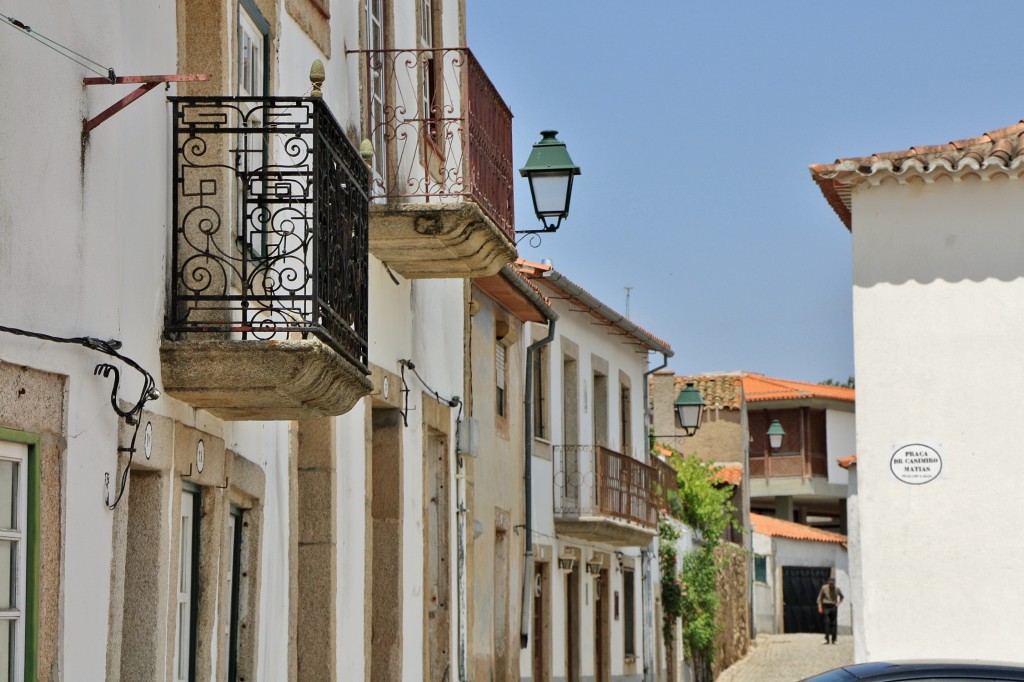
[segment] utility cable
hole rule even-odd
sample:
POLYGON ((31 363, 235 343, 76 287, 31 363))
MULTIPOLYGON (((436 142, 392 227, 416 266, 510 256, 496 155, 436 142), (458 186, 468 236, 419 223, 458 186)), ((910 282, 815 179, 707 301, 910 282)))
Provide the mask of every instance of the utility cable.
MULTIPOLYGON (((93 337, 61 337, 4 326, 0 326, 0 332, 56 343, 80 345, 118 359, 130 366, 143 375, 143 386, 136 404, 127 410, 122 409, 118 403, 118 394, 120 379, 120 371, 116 366, 106 363, 97 364, 94 370, 94 376, 113 377, 113 384, 111 394, 111 407, 128 425, 135 426, 129 447, 118 447, 118 452, 127 452, 129 457, 121 476, 118 493, 113 502, 109 501, 109 492, 106 502, 108 509, 114 509, 121 499, 126 489, 128 476, 135 451, 136 440, 141 422, 140 415, 148 401, 158 399, 160 394, 153 376, 135 361, 119 353, 122 343, 117 339, 104 340, 93 337)), ((106 483, 109 483, 109 474, 105 474, 106 483)))
POLYGON ((35 31, 28 25, 13 17, 0 15, 0 20, 43 45, 92 72, 114 83, 117 78, 113 68, 99 63, 64 45, 35 31), (104 71, 98 71, 89 64, 98 67, 104 71))

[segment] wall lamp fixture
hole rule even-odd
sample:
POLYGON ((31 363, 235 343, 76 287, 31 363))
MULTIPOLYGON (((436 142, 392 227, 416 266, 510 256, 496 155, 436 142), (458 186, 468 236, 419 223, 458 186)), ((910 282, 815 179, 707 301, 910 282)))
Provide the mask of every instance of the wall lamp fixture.
POLYGON ((520 174, 528 179, 536 217, 543 223, 543 229, 515 231, 518 234, 534 234, 555 232, 559 227, 562 220, 568 216, 574 176, 581 174, 581 169, 573 163, 564 143, 556 139, 557 131, 547 130, 541 132, 542 138, 533 148, 525 166, 520 169, 520 174))
MULTIPOLYGON (((684 436, 692 437, 700 427, 705 404, 702 395, 693 382, 687 382, 685 387, 679 394, 674 403, 675 421, 677 428, 682 430, 684 436)), ((678 438, 679 434, 664 435, 650 434, 652 445, 655 438, 678 438)))
POLYGON ((785 432, 778 419, 773 420, 767 431, 770 446, 772 450, 777 450, 781 448, 783 437, 785 436, 785 432))

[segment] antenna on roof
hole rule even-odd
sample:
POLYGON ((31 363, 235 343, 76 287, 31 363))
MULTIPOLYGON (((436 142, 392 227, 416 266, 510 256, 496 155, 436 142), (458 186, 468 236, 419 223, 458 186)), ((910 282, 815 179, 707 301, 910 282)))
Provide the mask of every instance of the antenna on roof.
POLYGON ((630 302, 631 292, 634 287, 632 286, 625 286, 626 293, 625 314, 626 319, 630 319, 630 302))

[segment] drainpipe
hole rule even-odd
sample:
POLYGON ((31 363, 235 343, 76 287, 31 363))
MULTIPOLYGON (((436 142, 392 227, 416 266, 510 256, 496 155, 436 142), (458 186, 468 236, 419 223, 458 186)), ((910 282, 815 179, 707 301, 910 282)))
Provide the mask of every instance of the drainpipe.
MULTIPOLYGON (((654 682, 656 674, 656 667, 654 649, 654 637, 656 631, 654 621, 654 593, 652 569, 652 561, 657 552, 656 544, 658 540, 654 539, 648 547, 641 551, 641 569, 643 600, 643 652, 644 682, 654 682)), ((663 352, 663 361, 661 365, 643 373, 644 422, 645 428, 645 445, 646 463, 650 462, 651 455, 650 450, 651 441, 650 437, 651 423, 649 392, 649 376, 667 366, 669 355, 663 352)))
POLYGON ((459 472, 456 481, 457 509, 457 581, 458 603, 458 673, 460 682, 468 682, 468 645, 467 622, 468 614, 466 572, 466 517, 468 510, 466 503, 466 475, 462 467, 462 454, 457 454, 459 472))
POLYGON ((548 306, 544 312, 548 319, 548 336, 530 345, 527 350, 526 365, 526 380, 524 390, 524 445, 525 529, 525 554, 522 599, 520 639, 521 649, 528 647, 531 618, 533 574, 532 511, 532 462, 533 420, 532 414, 533 392, 533 368, 542 347, 551 343, 554 339, 558 314, 548 306))

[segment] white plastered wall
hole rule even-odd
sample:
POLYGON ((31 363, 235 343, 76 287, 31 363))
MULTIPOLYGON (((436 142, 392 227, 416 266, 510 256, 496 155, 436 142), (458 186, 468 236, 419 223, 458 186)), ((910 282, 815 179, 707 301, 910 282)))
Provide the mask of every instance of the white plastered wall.
POLYGON ((834 410, 826 410, 826 433, 827 441, 826 445, 828 473, 828 483, 835 485, 848 485, 848 472, 838 464, 838 460, 856 454, 856 418, 854 412, 845 412, 834 410))
MULTIPOLYGON (((555 340, 548 346, 550 393, 549 407, 550 443, 556 447, 565 444, 562 413, 563 378, 562 374, 563 338, 577 345, 578 352, 576 356, 579 381, 579 444, 594 444, 593 403, 593 355, 607 362, 608 390, 608 448, 621 451, 619 383, 620 371, 628 375, 631 398, 630 439, 634 457, 642 460, 645 440, 642 391, 643 373, 648 369, 647 356, 638 346, 624 342, 622 337, 563 300, 552 298, 552 304, 559 316, 556 326, 555 340)), ((554 457, 550 460, 539 454, 547 450, 536 442, 532 466, 534 542, 551 543, 557 557, 567 545, 581 549, 584 563, 594 550, 614 557, 617 550, 635 558, 637 618, 637 669, 642 678, 642 614, 643 592, 640 579, 642 571, 639 547, 617 548, 560 535, 557 542, 551 539, 556 535, 553 514, 554 494, 553 489, 554 457)), ((565 676, 566 599, 564 574, 558 570, 556 559, 552 565, 551 614, 552 674, 556 680, 565 676)), ((581 567, 580 620, 578 634, 580 645, 580 676, 594 676, 594 581, 581 567)), ((620 619, 611 618, 611 673, 614 678, 633 679, 631 675, 623 678, 625 668, 623 628, 621 613, 622 574, 612 560, 610 595, 620 594, 620 619)), ((524 678, 530 676, 532 647, 520 651, 520 668, 524 678)), ((529 338, 542 338, 548 331, 544 329, 531 336, 531 331, 523 335, 529 338)), ((655 556, 652 574, 656 593, 658 580, 655 556)), ((660 624, 655 623, 655 636, 660 638, 660 624)))
POLYGON ((1024 523, 1024 498, 1019 494, 1024 468, 1019 446, 1024 440, 1024 364, 1020 360, 1024 339, 1024 232, 1019 228, 1024 202, 1020 181, 998 178, 901 185, 892 182, 856 191, 853 198, 854 313, 858 400, 858 489, 862 603, 855 604, 855 617, 863 622, 863 637, 857 644, 856 659, 915 658, 991 658, 1024 661, 1024 624, 1017 616, 1024 607, 1024 589, 1018 576, 1024 559, 1024 544, 1014 541, 1012 530, 1024 523), (930 483, 912 486, 897 479, 890 470, 890 459, 897 447, 918 442, 934 448, 942 458, 942 472, 930 483))

